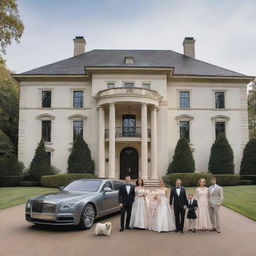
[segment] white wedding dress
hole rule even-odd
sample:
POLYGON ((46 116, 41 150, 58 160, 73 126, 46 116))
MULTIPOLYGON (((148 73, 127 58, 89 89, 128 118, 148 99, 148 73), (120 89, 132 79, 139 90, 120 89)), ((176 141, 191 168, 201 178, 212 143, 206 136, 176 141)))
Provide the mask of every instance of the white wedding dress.
POLYGON ((159 195, 158 204, 156 215, 156 217, 152 228, 154 231, 161 232, 167 232, 176 230, 175 219, 173 209, 170 208, 169 203, 167 196, 166 190, 164 189, 159 189, 156 191, 159 195))
POLYGON ((137 187, 136 189, 135 187, 135 200, 132 207, 132 211, 131 216, 130 223, 129 227, 134 228, 147 229, 148 225, 147 226, 148 215, 147 217, 148 212, 147 207, 148 209, 146 198, 146 191, 142 188, 137 187))

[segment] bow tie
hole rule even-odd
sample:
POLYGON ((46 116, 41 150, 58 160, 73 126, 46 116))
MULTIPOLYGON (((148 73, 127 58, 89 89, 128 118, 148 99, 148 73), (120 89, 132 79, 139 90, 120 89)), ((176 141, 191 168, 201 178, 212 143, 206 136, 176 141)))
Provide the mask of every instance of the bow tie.
POLYGON ((182 187, 178 186, 175 188, 179 189, 182 187))
POLYGON ((126 186, 131 186, 131 184, 126 184, 126 186))

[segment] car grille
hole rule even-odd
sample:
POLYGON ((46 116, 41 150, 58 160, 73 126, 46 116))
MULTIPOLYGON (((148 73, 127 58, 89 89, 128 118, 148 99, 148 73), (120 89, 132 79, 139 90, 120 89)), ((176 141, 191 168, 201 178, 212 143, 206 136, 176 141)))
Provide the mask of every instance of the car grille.
POLYGON ((39 213, 55 213, 56 209, 56 204, 48 203, 37 202, 33 202, 32 205, 32 212, 39 213))

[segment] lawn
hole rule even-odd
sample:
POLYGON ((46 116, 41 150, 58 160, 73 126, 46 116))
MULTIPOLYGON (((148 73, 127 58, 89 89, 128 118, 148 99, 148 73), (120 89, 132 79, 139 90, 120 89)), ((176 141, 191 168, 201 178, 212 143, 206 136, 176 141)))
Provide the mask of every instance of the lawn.
POLYGON ((35 196, 46 193, 55 191, 57 190, 52 188, 36 187, 1 187, 0 190, 0 209, 2 209, 21 204, 25 203, 28 199, 34 196, 35 196))
MULTIPOLYGON (((256 220, 256 185, 252 185, 250 186, 228 186, 223 188, 224 190, 224 200, 223 205, 233 210, 250 218, 254 220, 256 220)), ((195 188, 189 188, 188 187, 187 192, 191 192, 193 193, 195 192, 195 188)))

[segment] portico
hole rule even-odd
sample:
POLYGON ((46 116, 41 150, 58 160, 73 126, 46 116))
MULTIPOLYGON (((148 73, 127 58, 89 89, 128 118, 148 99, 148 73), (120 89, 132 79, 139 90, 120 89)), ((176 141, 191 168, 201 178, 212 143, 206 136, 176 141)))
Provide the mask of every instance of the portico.
MULTIPOLYGON (((121 153, 118 157, 117 146, 122 149, 128 146, 135 145, 139 148, 139 153, 138 176, 145 180, 158 178, 157 167, 157 111, 161 97, 156 91, 143 88, 113 88, 98 92, 96 98, 98 105, 98 157, 99 177, 120 178, 118 174, 121 171, 117 165, 116 159, 123 162, 125 158, 121 158, 121 153), (132 107, 134 115, 127 115, 132 107), (129 120, 130 116, 134 116, 134 120, 129 120), (116 125, 121 123, 121 127, 116 125), (141 126, 136 126, 138 122, 141 126)), ((129 162, 127 168, 127 174, 129 174, 129 162)))

